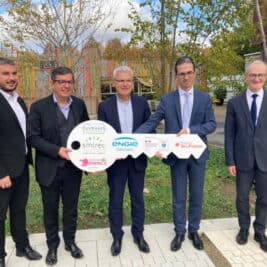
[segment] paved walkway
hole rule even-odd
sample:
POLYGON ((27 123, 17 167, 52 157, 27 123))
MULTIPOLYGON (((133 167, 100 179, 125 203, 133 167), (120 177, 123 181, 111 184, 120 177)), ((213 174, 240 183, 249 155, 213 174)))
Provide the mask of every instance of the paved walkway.
MULTIPOLYGON (((131 236, 129 227, 124 227, 125 232, 121 254, 116 257, 111 256, 110 251, 112 240, 109 232, 109 228, 99 229, 81 230, 77 232, 77 243, 82 248, 85 255, 83 259, 75 260, 64 250, 62 241, 58 251, 58 262, 57 267, 127 267, 147 266, 172 267, 210 267, 215 266, 205 251, 199 251, 193 248, 191 241, 186 238, 180 251, 174 252, 170 251, 170 242, 174 236, 173 229, 173 225, 168 222, 163 224, 154 224, 145 226, 145 236, 152 251, 148 254, 141 253, 133 242, 131 236)), ((236 267, 263 266, 267 266, 267 253, 262 252, 257 243, 252 239, 253 235, 251 232, 248 244, 241 246, 235 243, 235 237, 238 227, 236 218, 228 218, 224 219, 202 220, 200 232, 203 232, 226 258, 232 266, 236 267)), ((43 254, 43 259, 39 261, 33 262, 15 256, 15 250, 13 242, 9 237, 7 240, 7 248, 8 252, 7 261, 7 267, 45 267, 45 256, 47 252, 44 233, 41 234, 32 234, 30 238, 32 246, 43 254)))

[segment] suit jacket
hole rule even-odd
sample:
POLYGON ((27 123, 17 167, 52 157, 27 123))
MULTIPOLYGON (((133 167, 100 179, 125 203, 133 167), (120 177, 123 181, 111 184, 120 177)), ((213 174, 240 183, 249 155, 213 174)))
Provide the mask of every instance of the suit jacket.
MULTIPOLYGON (((36 173, 36 179, 41 185, 48 186, 53 182, 60 162, 60 157, 58 156, 58 152, 61 146, 60 133, 56 113, 57 104, 54 103, 53 96, 51 95, 32 104, 30 110, 28 121, 28 126, 27 137, 31 145, 36 151, 35 163, 36 173)), ((71 105, 76 125, 89 119, 85 104, 82 100, 76 97, 72 96, 73 101, 71 105)))
POLYGON ((233 98, 228 102, 225 126, 225 157, 227 166, 235 165, 239 169, 244 171, 251 170, 256 162, 260 170, 266 172, 267 170, 267 91, 264 90, 263 100, 259 114, 256 128, 254 129, 246 97, 246 92, 243 93, 233 98))
MULTIPOLYGON (((28 147, 28 153, 26 157, 25 152, 25 137, 21 128, 18 120, 16 115, 11 107, 7 101, 1 93, 0 95, 0 151, 0 178, 2 178, 7 175, 8 175, 13 179, 17 178, 21 174, 23 170, 25 165, 25 161, 32 164, 31 151, 30 147, 28 147)), ((27 109, 25 104, 23 100, 19 96, 18 101, 27 117, 27 109)))
MULTIPOLYGON (((145 124, 138 128, 136 132, 141 133, 146 133, 156 128, 160 121, 164 118, 165 124, 165 133, 169 133, 174 134, 178 133, 182 128, 182 119, 180 103, 180 98, 178 90, 176 90, 162 96, 158 107, 154 114, 152 114, 145 124)), ((205 93, 198 90, 194 89, 193 94, 193 104, 192 111, 189 128, 191 134, 198 134, 203 141, 207 144, 207 134, 212 133, 216 128, 216 123, 214 115, 212 108, 212 104, 209 95, 205 93)), ((170 165, 175 165, 177 158, 172 152, 164 162, 170 165)), ((196 162, 203 162, 208 159, 208 151, 207 148, 196 162)))
MULTIPOLYGON (((106 100, 99 104, 98 109, 98 119, 103 121, 111 125, 117 132, 117 133, 121 133, 121 129, 118 112, 116 96, 115 95, 106 99, 106 100)), ((143 123, 149 118, 150 114, 150 110, 147 101, 142 97, 132 94, 131 99, 133 114, 133 132, 143 123)), ((137 171, 142 171, 146 169, 147 163, 146 156, 143 154, 138 157, 139 158, 134 159, 135 167, 137 171)), ((113 168, 116 168, 123 164, 123 160, 118 160, 107 170, 111 172, 113 168)))

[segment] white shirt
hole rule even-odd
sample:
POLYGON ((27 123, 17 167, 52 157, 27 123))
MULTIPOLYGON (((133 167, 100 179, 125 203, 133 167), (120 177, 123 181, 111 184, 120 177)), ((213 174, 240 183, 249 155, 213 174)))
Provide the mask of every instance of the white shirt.
POLYGON ((255 94, 259 95, 256 98, 257 113, 256 116, 256 124, 258 119, 258 118, 262 103, 263 99, 263 97, 264 93, 263 88, 261 89, 257 92, 256 93, 251 91, 250 89, 247 89, 246 94, 247 101, 249 109, 250 111, 251 109, 251 107, 253 99, 252 95, 255 94))
POLYGON ((25 153, 27 153, 26 136, 26 116, 21 106, 17 101, 19 96, 18 95, 14 90, 12 93, 13 94, 8 93, 5 91, 1 89, 0 88, 0 92, 4 97, 7 101, 14 112, 18 120, 23 133, 25 138, 25 153))

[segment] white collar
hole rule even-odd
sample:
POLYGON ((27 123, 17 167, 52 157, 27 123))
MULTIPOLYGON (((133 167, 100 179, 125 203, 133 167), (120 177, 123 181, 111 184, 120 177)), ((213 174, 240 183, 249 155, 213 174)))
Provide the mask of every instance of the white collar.
POLYGON ((7 92, 2 89, 0 89, 0 93, 4 96, 7 101, 10 100, 17 100, 19 96, 16 91, 12 91, 12 94, 11 94, 7 92))
POLYGON ((248 88, 246 92, 248 97, 252 97, 252 95, 256 94, 261 97, 263 97, 264 91, 262 87, 259 91, 255 92, 253 92, 248 88))

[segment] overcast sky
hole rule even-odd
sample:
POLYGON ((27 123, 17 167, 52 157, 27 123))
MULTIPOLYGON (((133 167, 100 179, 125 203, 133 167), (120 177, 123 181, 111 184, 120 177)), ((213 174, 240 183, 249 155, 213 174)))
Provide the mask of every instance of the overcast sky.
MULTIPOLYGON (((130 28, 132 24, 131 23, 130 18, 129 20, 128 15, 130 12, 130 6, 128 2, 132 2, 137 11, 141 14, 142 17, 149 17, 148 13, 144 8, 140 9, 139 4, 140 0, 117 0, 116 7, 114 10, 114 13, 110 21, 107 21, 112 23, 112 27, 110 29, 106 30, 99 31, 99 32, 96 36, 97 39, 102 42, 105 42, 110 39, 115 38, 119 38, 123 41, 122 42, 126 43, 128 42, 130 38, 129 34, 122 32, 115 32, 115 29, 122 28, 130 28)), ((106 0, 107 6, 110 1, 107 0, 107 2, 106 0)))
MULTIPOLYGON (((112 5, 113 11, 113 13, 111 17, 106 22, 107 24, 110 23, 113 25, 108 30, 104 29, 106 28, 106 24, 103 25, 103 28, 98 31, 95 36, 96 39, 104 43, 108 40, 114 38, 120 38, 124 43, 128 42, 130 37, 129 34, 121 32, 115 32, 115 29, 122 28, 120 27, 128 28, 126 27, 131 27, 131 22, 128 17, 128 15, 130 11, 130 6, 128 2, 132 2, 135 7, 138 11, 143 13, 142 16, 146 16, 145 11, 142 7, 142 11, 139 7, 139 4, 140 0, 106 0, 105 3, 107 6, 107 10, 111 4, 112 5)), ((0 14, 6 16, 5 12, 3 8, 0 8, 0 14)), ((3 34, 0 36, 0 40, 6 39, 8 37, 4 37, 3 34)), ((38 0, 35 2, 39 2, 38 0)))

